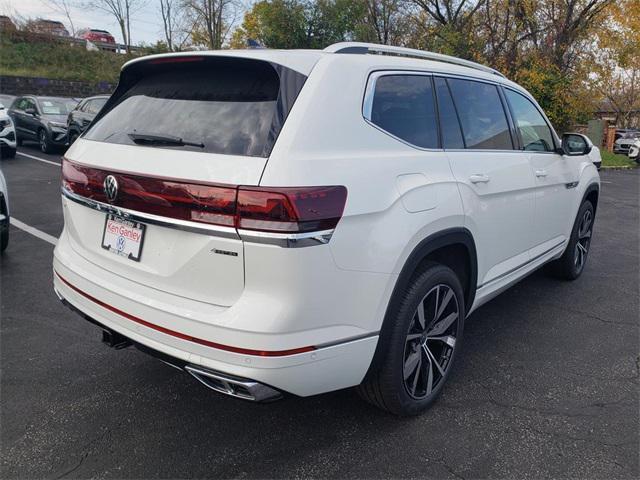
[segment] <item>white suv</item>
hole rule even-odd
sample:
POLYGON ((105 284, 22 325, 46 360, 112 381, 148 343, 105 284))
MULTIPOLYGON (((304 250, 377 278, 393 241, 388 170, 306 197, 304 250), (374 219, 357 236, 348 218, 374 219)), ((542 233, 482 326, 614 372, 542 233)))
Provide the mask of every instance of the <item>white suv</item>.
POLYGON ((161 55, 132 60, 123 67, 118 87, 92 125, 68 151, 62 167, 65 227, 54 254, 54 288, 62 301, 102 328, 104 341, 117 348, 132 344, 188 372, 213 390, 250 400, 272 400, 285 393, 307 396, 358 385, 363 398, 395 414, 415 414, 424 410, 441 391, 460 349, 464 320, 472 311, 547 262, 561 277, 576 279, 585 266, 599 193, 599 175, 588 155, 592 146, 586 137, 570 133, 560 140, 531 94, 492 69, 463 60, 415 50, 358 43, 340 43, 321 51, 232 50, 161 55))

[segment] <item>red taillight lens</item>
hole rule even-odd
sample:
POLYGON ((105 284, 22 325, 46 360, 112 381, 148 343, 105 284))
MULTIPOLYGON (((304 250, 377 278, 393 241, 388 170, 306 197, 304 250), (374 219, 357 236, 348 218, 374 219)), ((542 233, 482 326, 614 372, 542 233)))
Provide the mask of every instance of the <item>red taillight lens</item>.
POLYGON ((239 187, 237 202, 237 227, 243 229, 276 232, 293 232, 300 233, 333 229, 341 218, 347 198, 347 189, 342 186, 321 187, 277 188, 278 189, 239 187))
POLYGON ((122 173, 112 173, 118 183, 118 192, 116 198, 111 202, 107 199, 104 189, 104 180, 110 173, 99 169, 83 166, 64 160, 62 170, 64 188, 81 196, 105 203, 110 203, 119 207, 155 215, 183 220, 233 227, 235 222, 236 200, 237 189, 233 187, 204 185, 154 178, 122 173))
POLYGON ((343 213, 348 192, 344 186, 267 188, 209 185, 107 171, 77 164, 63 158, 62 173, 62 182, 65 189, 80 196, 119 207, 164 217, 249 230, 283 233, 301 233, 328 230, 335 228, 343 213), (118 192, 114 200, 107 199, 104 184, 107 175, 113 175, 118 183, 118 192))

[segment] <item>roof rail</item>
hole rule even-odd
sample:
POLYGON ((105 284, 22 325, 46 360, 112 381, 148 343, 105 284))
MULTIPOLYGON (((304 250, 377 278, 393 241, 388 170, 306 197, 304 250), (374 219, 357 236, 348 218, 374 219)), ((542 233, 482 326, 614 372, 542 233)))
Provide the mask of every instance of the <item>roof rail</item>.
POLYGON ((478 63, 442 54, 414 49, 394 46, 376 44, 357 42, 340 42, 327 47, 322 51, 330 53, 359 54, 377 53, 418 58, 435 61, 448 63, 467 67, 505 77, 502 73, 494 69, 478 63))

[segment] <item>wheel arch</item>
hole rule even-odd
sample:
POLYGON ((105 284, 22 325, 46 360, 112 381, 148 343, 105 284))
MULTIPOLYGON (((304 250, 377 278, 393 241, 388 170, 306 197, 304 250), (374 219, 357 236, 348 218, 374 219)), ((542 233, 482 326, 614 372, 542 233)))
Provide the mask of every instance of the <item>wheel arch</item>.
POLYGON ((365 379, 375 372, 382 359, 388 341, 386 325, 393 321, 392 314, 401 298, 400 293, 409 286, 412 279, 424 269, 425 264, 432 261, 440 263, 450 267, 460 276, 460 268, 464 268, 466 273, 461 280, 465 297, 465 314, 469 312, 475 298, 477 282, 477 254, 474 240, 470 231, 462 227, 446 229, 433 234, 420 241, 407 258, 397 279, 385 312, 375 353, 365 379), (458 256, 464 252, 464 259, 458 256))
POLYGON ((586 188, 581 201, 578 208, 584 203, 584 201, 588 200, 592 203, 594 210, 594 216, 596 214, 599 196, 599 185, 596 183, 592 183, 586 188))

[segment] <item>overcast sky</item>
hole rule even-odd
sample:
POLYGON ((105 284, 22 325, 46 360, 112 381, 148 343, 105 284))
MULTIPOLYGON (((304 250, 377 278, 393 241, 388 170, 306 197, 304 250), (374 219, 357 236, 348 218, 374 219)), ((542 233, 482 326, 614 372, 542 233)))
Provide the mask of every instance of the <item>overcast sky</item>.
MULTIPOLYGON (((159 11, 159 0, 148 0, 146 6, 132 16, 132 44, 138 44, 142 42, 149 44, 154 43, 162 38, 162 23, 159 11)), ((0 14, 7 15, 11 17, 18 16, 22 18, 35 18, 39 17, 62 21, 70 32, 71 30, 65 16, 51 8, 46 0, 0 0, 0 14)), ((119 27, 110 14, 86 8, 76 8, 71 11, 76 30, 85 27, 104 29, 113 34, 117 42, 123 42, 119 27)))

